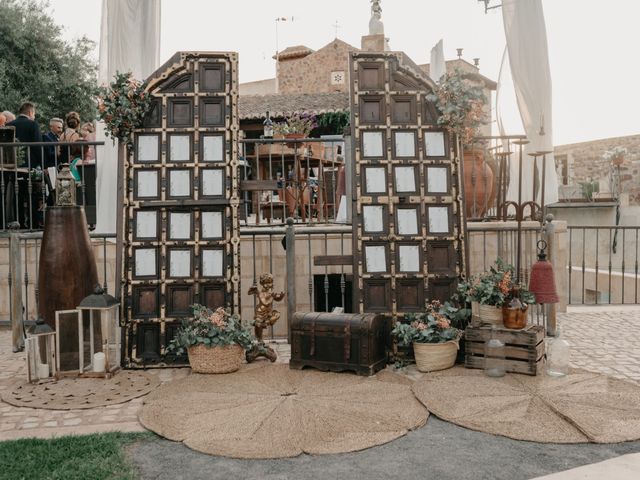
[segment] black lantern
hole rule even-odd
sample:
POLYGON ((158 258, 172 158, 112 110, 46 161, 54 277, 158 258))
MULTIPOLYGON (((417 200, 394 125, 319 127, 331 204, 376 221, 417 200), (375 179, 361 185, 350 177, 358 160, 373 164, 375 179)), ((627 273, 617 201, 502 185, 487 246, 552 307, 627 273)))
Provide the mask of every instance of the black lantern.
POLYGON ((263 137, 268 139, 273 138, 274 132, 273 127, 273 123, 270 117, 269 111, 267 111, 266 114, 266 118, 263 123, 263 137))

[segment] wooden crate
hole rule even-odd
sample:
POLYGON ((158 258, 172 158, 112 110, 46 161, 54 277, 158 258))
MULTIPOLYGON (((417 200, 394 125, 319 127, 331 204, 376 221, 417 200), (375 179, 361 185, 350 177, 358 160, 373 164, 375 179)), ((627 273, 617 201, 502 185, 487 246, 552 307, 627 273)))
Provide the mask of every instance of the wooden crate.
MULTIPOLYGON (((532 325, 522 330, 512 330, 501 328, 496 329, 495 336, 505 344, 505 357, 504 364, 506 372, 534 375, 541 373, 544 366, 545 359, 544 328, 538 325, 532 325)), ((465 368, 484 368, 484 354, 485 342, 490 339, 492 334, 491 327, 475 327, 469 326, 465 331, 465 368)))

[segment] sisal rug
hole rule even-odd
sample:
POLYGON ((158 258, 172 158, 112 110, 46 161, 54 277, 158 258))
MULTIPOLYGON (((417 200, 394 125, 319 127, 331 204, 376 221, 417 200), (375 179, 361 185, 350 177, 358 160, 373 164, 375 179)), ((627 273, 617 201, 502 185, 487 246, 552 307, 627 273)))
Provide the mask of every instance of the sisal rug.
POLYGON ((119 371, 110 379, 65 377, 55 382, 45 382, 36 384, 22 383, 8 389, 2 396, 2 401, 16 406, 58 410, 85 409, 122 403, 147 394, 157 387, 160 383, 159 377, 138 371, 119 371))
POLYGON ((443 419, 471 429, 521 440, 549 443, 578 443, 582 442, 613 443, 640 439, 640 387, 633 384, 599 374, 576 370, 565 378, 553 378, 546 375, 532 376, 509 374, 501 378, 488 378, 483 371, 457 367, 445 371, 427 375, 413 385, 413 390, 417 397, 430 412, 443 419))
POLYGON ((238 458, 275 458, 292 457, 302 454, 329 454, 356 451, 385 443, 405 435, 408 431, 424 425, 428 416, 426 409, 415 399, 408 380, 392 373, 384 372, 375 377, 361 377, 351 374, 326 373, 312 370, 290 370, 288 365, 253 365, 244 365, 239 372, 223 375, 205 375, 193 374, 183 379, 165 384, 146 398, 138 420, 147 428, 168 439, 183 442, 192 449, 209 454, 238 458))

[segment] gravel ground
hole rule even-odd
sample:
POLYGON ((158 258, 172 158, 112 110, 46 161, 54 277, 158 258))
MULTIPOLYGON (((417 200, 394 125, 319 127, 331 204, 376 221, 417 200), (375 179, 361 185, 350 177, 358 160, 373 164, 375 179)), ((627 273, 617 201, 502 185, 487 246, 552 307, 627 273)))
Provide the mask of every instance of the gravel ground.
POLYGON ((292 479, 345 480, 365 478, 369 480, 406 479, 462 480, 469 479, 513 480, 528 479, 604 460, 625 454, 640 452, 640 442, 602 445, 587 444, 565 445, 524 442, 468 430, 440 420, 431 414, 426 426, 388 444, 359 452, 347 454, 318 456, 303 455, 295 458, 271 460, 240 460, 210 456, 193 451, 183 445, 158 438, 135 444, 128 449, 129 456, 142 479, 166 480, 243 479, 278 480, 292 479))

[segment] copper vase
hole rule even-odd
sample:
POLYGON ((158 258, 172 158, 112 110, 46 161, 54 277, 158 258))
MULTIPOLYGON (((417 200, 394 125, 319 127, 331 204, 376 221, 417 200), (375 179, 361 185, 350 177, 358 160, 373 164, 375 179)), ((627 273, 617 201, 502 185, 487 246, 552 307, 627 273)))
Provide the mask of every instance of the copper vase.
POLYGON ((527 323, 527 317, 528 305, 525 309, 519 308, 510 308, 505 305, 502 309, 504 327, 510 329, 522 329, 526 327, 527 323))

